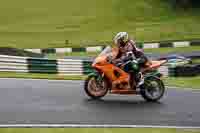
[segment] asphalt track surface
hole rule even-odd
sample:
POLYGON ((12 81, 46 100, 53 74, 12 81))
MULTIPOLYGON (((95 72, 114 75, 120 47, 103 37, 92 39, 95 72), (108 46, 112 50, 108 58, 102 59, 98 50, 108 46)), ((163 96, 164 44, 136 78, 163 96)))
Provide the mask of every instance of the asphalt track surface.
POLYGON ((141 96, 129 96, 107 95, 103 100, 95 101, 88 98, 84 92, 83 87, 83 81, 65 81, 24 79, 0 79, 0 124, 100 124, 133 125, 148 125, 171 126, 193 126, 200 127, 200 92, 196 91, 180 90, 171 88, 166 91, 167 92, 161 101, 157 103, 151 103, 145 102, 141 96))

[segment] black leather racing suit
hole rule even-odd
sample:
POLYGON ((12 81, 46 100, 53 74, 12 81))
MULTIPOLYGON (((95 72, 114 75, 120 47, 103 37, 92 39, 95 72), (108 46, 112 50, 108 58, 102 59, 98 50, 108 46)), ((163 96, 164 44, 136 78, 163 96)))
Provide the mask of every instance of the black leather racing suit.
POLYGON ((146 56, 144 54, 142 50, 136 47, 136 43, 132 40, 129 40, 125 43, 127 44, 122 44, 122 47, 119 48, 119 51, 117 56, 113 61, 113 62, 116 66, 121 67, 127 59, 127 54, 128 52, 132 52, 137 60, 138 62, 138 64, 137 64, 139 68, 134 72, 136 83, 139 80, 137 76, 139 75, 137 75, 140 70, 140 68, 144 66, 145 62, 148 60, 146 56))

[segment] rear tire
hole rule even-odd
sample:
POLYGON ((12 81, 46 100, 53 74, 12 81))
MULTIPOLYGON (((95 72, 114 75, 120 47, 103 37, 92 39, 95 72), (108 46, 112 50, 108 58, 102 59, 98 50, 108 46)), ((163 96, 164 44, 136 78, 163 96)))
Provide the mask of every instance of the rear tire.
POLYGON ((84 85, 84 89, 86 93, 90 98, 95 99, 99 99, 103 97, 107 94, 108 90, 107 85, 105 80, 104 80, 100 83, 98 83, 97 78, 97 76, 92 75, 88 77, 85 81, 84 85), (92 79, 94 83, 94 86, 91 85, 92 79), (99 90, 94 90, 97 89, 99 90))
POLYGON ((156 102, 160 100, 163 96, 165 92, 165 87, 163 81, 158 78, 154 77, 150 77, 148 80, 147 78, 145 82, 142 86, 141 84, 141 90, 140 92, 143 98, 147 101, 152 102, 156 102), (157 83, 157 88, 158 90, 155 91, 156 87, 151 84, 154 82, 157 83), (154 92, 152 93, 156 92, 157 91, 158 94, 155 96, 150 96, 155 94, 150 94, 151 91, 151 93, 154 92), (151 85, 149 85, 150 83, 151 85))

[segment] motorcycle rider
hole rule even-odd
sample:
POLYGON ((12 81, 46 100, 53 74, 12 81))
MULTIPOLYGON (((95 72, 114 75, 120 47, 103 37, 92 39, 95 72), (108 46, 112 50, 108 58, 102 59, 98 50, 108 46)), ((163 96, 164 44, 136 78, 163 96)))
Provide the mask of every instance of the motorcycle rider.
MULTIPOLYGON (((130 57, 126 55, 129 54, 134 54, 136 60, 131 63, 136 63, 131 66, 136 66, 134 74, 136 86, 138 87, 140 85, 144 82, 142 75, 142 74, 139 67, 142 67, 138 64, 140 64, 144 65, 148 60, 142 51, 142 50, 136 47, 136 42, 129 38, 129 37, 127 32, 120 32, 116 34, 113 40, 114 44, 116 45, 118 49, 118 53, 116 57, 113 59, 112 63, 121 68, 122 67, 125 60, 128 60, 126 59, 130 57)), ((114 84, 118 84, 120 83, 116 83, 114 84)))

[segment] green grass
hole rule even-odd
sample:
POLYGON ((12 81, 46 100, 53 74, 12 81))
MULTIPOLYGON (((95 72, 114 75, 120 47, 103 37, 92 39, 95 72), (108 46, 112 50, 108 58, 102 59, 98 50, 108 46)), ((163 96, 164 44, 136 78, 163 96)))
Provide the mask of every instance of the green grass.
POLYGON ((200 31, 200 22, 199 9, 194 9, 183 11, 174 9, 170 1, 162 0, 107 0, 58 0, 60 1, 38 0, 31 1, 23 0, 19 0, 15 1, 11 0, 0 0, 1 4, 0 5, 0 46, 7 46, 19 48, 36 48, 59 47, 66 47, 65 40, 69 40, 69 45, 78 46, 94 45, 98 42, 110 41, 112 39, 113 35, 120 31, 126 31, 138 41, 153 41, 164 40, 181 39, 200 38, 199 29, 200 31))
POLYGON ((0 131, 2 133, 28 133, 26 132, 33 133, 188 133, 192 132, 195 133, 200 133, 200 130, 196 129, 168 129, 150 128, 2 128, 0 131))
POLYGON ((162 53, 160 54, 173 53, 185 53, 189 52, 200 51, 200 46, 192 46, 190 47, 185 47, 171 48, 159 48, 147 49, 143 50, 146 52, 153 53, 160 53, 158 54, 162 53))
POLYGON ((194 59, 191 61, 195 64, 200 64, 200 59, 194 59))
POLYGON ((165 78, 165 79, 164 81, 166 85, 171 86, 181 87, 180 88, 182 87, 185 88, 200 89, 200 81, 199 83, 200 79, 200 76, 196 76, 198 77, 171 77, 165 78))
MULTIPOLYGON (((6 72, 1 72, 0 74, 0 78, 21 78, 38 79, 47 79, 64 80, 83 80, 87 77, 86 75, 80 76, 73 75, 71 76, 64 76, 53 74, 49 74, 31 73, 24 73, 6 72)), ((200 82, 200 76, 196 76, 198 77, 179 77, 181 78, 170 77, 164 78, 164 83, 169 86, 174 86, 186 88, 200 89, 200 85, 199 80, 200 82)))
POLYGON ((67 56, 75 56, 90 57, 95 57, 101 52, 72 52, 72 53, 58 54, 50 54, 44 55, 49 59, 54 59, 65 58, 67 56))
POLYGON ((98 55, 99 54, 101 53, 99 52, 73 52, 71 53, 66 53, 65 56, 83 56, 94 57, 98 55))

